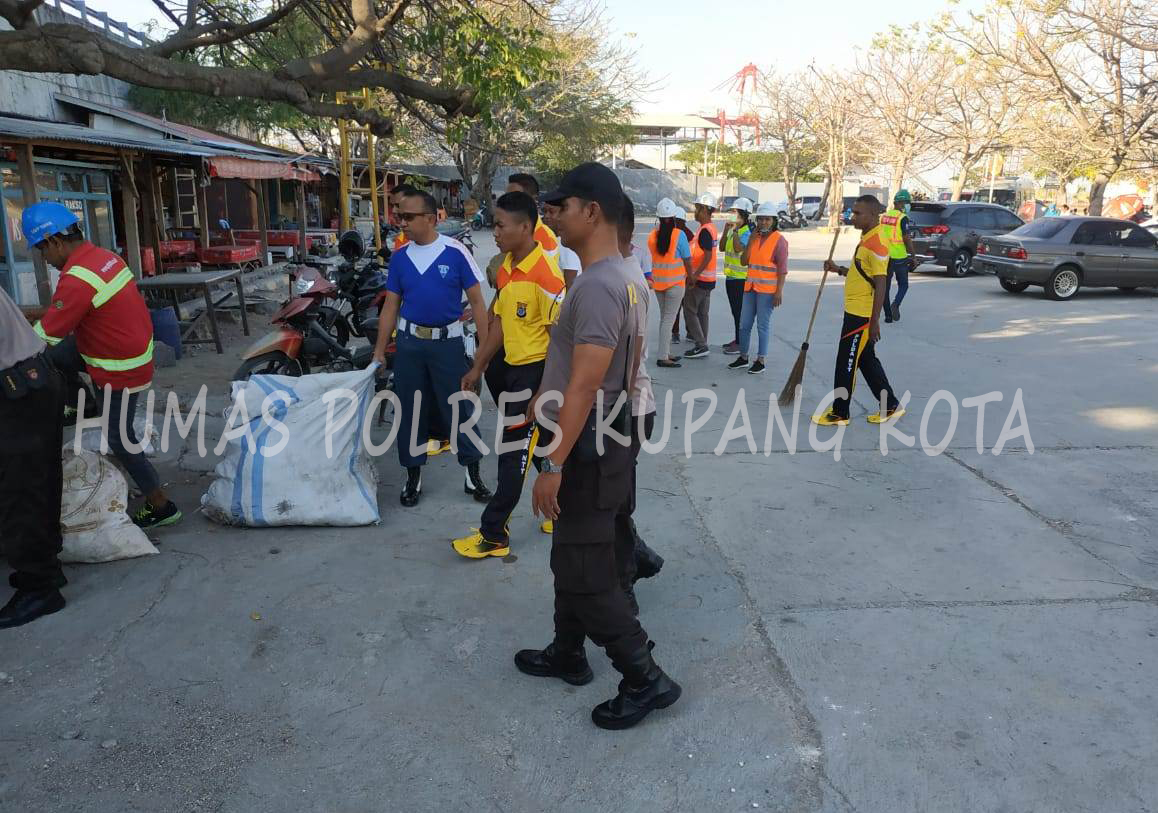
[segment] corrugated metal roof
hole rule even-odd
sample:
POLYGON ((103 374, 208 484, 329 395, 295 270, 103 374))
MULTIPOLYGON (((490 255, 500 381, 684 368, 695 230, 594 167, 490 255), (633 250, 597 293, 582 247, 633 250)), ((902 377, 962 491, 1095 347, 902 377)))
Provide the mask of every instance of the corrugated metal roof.
POLYGON ((5 135, 21 138, 77 144, 90 144, 168 154, 204 157, 231 153, 234 151, 207 147, 186 142, 160 138, 148 139, 130 135, 109 133, 69 123, 22 119, 0 115, 0 137, 5 135))
POLYGON ((263 153, 279 157, 287 155, 286 151, 272 146, 255 144, 230 137, 225 135, 204 130, 188 125, 169 121, 138 111, 115 107, 98 102, 74 97, 66 94, 58 93, 54 95, 58 101, 128 121, 174 138, 187 140, 207 146, 223 148, 232 151, 263 153))

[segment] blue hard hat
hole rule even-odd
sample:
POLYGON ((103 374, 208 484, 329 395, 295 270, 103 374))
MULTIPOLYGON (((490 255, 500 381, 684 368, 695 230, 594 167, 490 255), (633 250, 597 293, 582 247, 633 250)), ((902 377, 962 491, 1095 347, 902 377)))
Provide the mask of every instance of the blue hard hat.
POLYGON ((29 246, 35 246, 52 236, 66 232, 71 226, 79 222, 79 218, 65 206, 58 202, 49 201, 34 204, 27 207, 22 212, 21 225, 24 236, 29 246))

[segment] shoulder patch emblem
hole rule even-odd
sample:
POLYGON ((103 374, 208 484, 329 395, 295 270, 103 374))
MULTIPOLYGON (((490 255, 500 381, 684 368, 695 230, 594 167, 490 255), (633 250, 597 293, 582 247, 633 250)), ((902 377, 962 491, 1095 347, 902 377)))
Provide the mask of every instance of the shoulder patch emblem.
POLYGON ((516 313, 517 317, 521 318, 525 318, 527 315, 527 303, 523 302, 518 302, 516 308, 516 313))

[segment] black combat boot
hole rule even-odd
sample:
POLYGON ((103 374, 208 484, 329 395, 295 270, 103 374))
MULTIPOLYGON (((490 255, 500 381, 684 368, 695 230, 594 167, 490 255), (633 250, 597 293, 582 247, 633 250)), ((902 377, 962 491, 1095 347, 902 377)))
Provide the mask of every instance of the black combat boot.
POLYGON ((679 699, 682 689, 652 660, 650 642, 647 647, 641 648, 623 660, 615 662, 615 667, 625 676, 619 686, 619 694, 614 698, 595 707, 592 712, 592 720, 597 727, 609 730, 621 730, 629 728, 638 723, 652 711, 669 707, 679 699))
POLYGON ((492 498, 492 493, 485 484, 482 479, 480 473, 480 463, 476 461, 468 464, 467 463, 464 489, 465 493, 473 496, 476 502, 487 503, 492 498))
POLYGON ((593 679, 593 673, 587 660, 584 647, 581 640, 577 645, 565 648, 554 642, 542 650, 522 650, 516 653, 515 662, 518 669, 525 674, 546 677, 557 677, 572 685, 585 685, 593 679))
POLYGON ((421 483, 422 467, 417 466, 407 468, 407 480, 400 497, 401 504, 405 507, 414 507, 418 504, 421 493, 421 483))

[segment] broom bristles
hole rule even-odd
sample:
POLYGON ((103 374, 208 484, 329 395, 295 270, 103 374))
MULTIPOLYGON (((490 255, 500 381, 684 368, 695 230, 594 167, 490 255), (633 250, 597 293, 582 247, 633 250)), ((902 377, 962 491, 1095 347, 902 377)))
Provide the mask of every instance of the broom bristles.
POLYGON ((808 346, 806 341, 802 346, 785 385, 779 396, 778 400, 779 406, 786 406, 793 403, 801 386, 805 369, 808 346))

